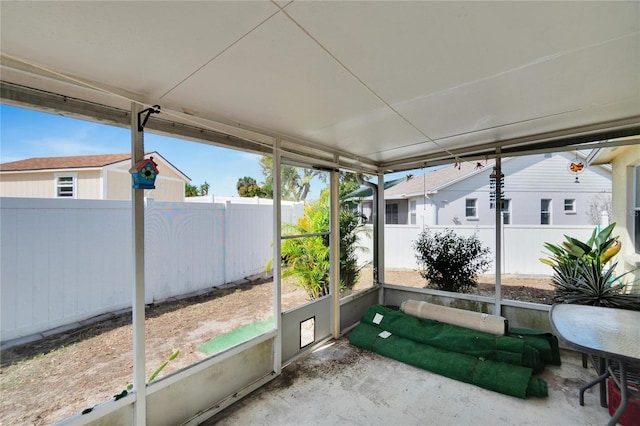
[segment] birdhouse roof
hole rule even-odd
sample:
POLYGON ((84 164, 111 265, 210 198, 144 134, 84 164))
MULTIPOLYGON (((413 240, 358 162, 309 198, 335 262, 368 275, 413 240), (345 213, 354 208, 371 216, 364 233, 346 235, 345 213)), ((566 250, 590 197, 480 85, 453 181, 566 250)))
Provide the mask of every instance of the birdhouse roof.
POLYGON ((157 164, 153 161, 153 157, 152 157, 141 160, 137 163, 129 170, 131 173, 140 171, 146 166, 150 164, 154 170, 154 171, 157 175, 159 172, 157 166, 157 164))

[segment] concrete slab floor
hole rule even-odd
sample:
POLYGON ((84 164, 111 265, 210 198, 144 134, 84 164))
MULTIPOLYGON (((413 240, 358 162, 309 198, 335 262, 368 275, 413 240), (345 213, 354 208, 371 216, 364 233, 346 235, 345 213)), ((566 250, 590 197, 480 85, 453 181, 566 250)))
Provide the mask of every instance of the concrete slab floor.
POLYGON ((520 399, 487 390, 428 372, 353 346, 344 337, 332 342, 284 368, 280 376, 207 421, 203 425, 438 425, 605 425, 610 417, 606 408, 600 407, 597 385, 585 393, 585 407, 580 407, 578 399, 578 387, 595 377, 593 368, 583 369, 580 354, 563 350, 561 354, 563 366, 547 366, 541 375, 549 384, 549 398, 520 399))

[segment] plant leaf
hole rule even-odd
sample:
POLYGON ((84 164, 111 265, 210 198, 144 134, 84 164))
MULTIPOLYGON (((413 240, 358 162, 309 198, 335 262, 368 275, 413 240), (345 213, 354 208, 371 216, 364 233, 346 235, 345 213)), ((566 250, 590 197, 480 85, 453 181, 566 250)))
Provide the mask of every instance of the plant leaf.
POLYGON ((609 238, 616 224, 615 222, 609 225, 600 231, 595 240, 595 247, 599 247, 603 245, 609 238))

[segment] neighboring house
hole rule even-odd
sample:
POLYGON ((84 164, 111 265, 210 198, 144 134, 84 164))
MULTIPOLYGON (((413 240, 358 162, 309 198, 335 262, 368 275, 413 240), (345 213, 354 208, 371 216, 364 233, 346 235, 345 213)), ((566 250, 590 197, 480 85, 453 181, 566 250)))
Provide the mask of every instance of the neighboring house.
MULTIPOLYGON (((614 234, 619 236, 622 246, 621 251, 616 258, 618 262, 617 273, 621 274, 628 271, 636 270, 626 282, 635 281, 635 287, 640 293, 640 146, 634 145, 593 150, 587 159, 590 165, 612 164, 612 216, 611 221, 616 223, 614 234)), ((640 144, 640 136, 636 138, 640 144)))
MULTIPOLYGON (((611 170, 609 166, 599 166, 587 167, 577 176, 569 171, 569 165, 576 160, 576 154, 564 153, 555 153, 507 158, 502 160, 502 172, 504 176, 502 215, 504 224, 531 225, 581 225, 598 223, 601 209, 607 210, 611 197, 611 170)), ((492 160, 476 163, 463 163, 458 166, 453 165, 415 176, 384 191, 386 207, 385 224, 404 224, 425 226, 440 225, 494 225, 495 214, 490 197, 490 177, 496 162, 492 160)), ((364 199, 362 203, 362 213, 370 219, 372 200, 364 199)), ((584 155, 579 155, 576 162, 586 164, 584 155)))
MULTIPOLYGON (((0 164, 0 197, 55 198, 122 200, 131 199, 132 178, 129 172, 131 165, 131 153, 117 154, 35 158, 0 164)), ((153 157, 158 166, 159 173, 153 190, 145 190, 145 196, 161 201, 184 201, 185 185, 191 179, 156 152, 145 153, 145 158, 153 157)))

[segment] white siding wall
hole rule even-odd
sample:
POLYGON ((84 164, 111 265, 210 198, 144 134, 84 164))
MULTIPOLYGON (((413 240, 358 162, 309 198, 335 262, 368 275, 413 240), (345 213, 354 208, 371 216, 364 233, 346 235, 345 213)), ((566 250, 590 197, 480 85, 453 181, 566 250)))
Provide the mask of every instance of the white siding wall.
POLYGON ((33 173, 6 173, 0 174, 0 196, 5 197, 26 197, 49 198, 55 197, 55 192, 53 180, 53 173, 41 172, 33 173))
POLYGON ((636 281, 636 288, 640 293, 640 253, 635 253, 635 242, 634 238, 635 226, 635 199, 634 166, 640 166, 640 146, 630 146, 621 148, 613 160, 613 183, 614 187, 613 216, 612 221, 617 223, 616 229, 619 234, 622 245, 622 260, 618 265, 617 273, 621 274, 626 272, 636 270, 631 274, 636 281))
POLYGON ((98 170, 93 170, 91 171, 81 171, 77 172, 77 181, 76 185, 77 193, 77 198, 82 199, 102 199, 102 185, 101 172, 98 170))
MULTIPOLYGON (((133 289, 131 203, 123 201, 11 198, 1 198, 0 203, 0 339, 4 341, 47 330, 131 306, 133 289)), ((271 254, 272 232, 272 211, 269 205, 173 203, 147 200, 145 216, 146 303, 221 285, 262 271, 271 254)), ((292 212, 295 206, 283 206, 283 216, 297 219, 292 212)))
MULTIPOLYGON (((175 173, 171 173, 170 169, 159 164, 159 172, 155 184, 156 188, 152 190, 145 190, 145 197, 151 197, 158 201, 184 201, 184 193, 185 181, 179 178, 175 173)), ((106 187, 107 189, 105 199, 116 200, 131 200, 131 193, 132 179, 127 167, 123 166, 119 168, 105 169, 106 175, 106 187)))
MULTIPOLYGON (((579 183, 575 183, 575 176, 568 172, 567 167, 573 157, 565 152, 545 157, 543 154, 523 157, 515 157, 503 162, 504 183, 503 198, 511 200, 511 223, 517 225, 540 225, 540 199, 552 199, 552 212, 551 225, 573 225, 589 223, 588 215, 589 207, 595 196, 601 193, 612 194, 611 174, 599 166, 589 167, 579 175, 579 183), (567 214, 564 210, 564 199, 576 199, 576 214, 567 214)), ((440 225, 493 225, 495 212, 490 206, 490 175, 493 167, 488 167, 480 173, 451 185, 432 196, 431 206, 435 206, 437 222, 429 222, 427 217, 426 224, 433 223, 440 225), (478 199, 478 219, 469 219, 465 218, 465 201, 468 197, 478 199)), ((420 204, 422 197, 417 197, 420 204)))

